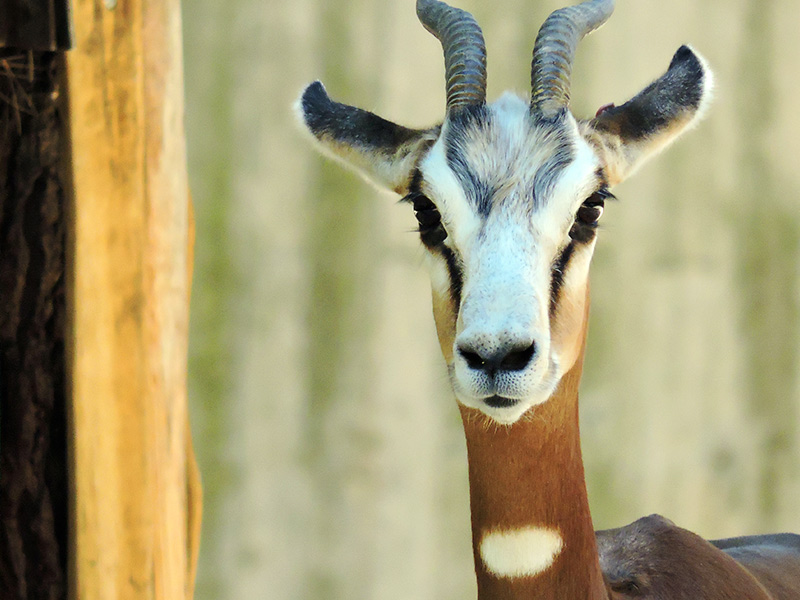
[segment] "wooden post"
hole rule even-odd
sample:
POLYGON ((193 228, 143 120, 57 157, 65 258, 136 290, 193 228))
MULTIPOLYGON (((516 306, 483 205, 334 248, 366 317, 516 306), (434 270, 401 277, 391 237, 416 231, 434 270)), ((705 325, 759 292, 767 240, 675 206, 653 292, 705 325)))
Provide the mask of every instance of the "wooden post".
POLYGON ((180 9, 179 0, 75 0, 73 7, 75 49, 69 53, 67 66, 74 197, 68 253, 72 278, 68 299, 71 445, 72 525, 70 555, 70 592, 75 600, 191 598, 198 539, 200 492, 188 428, 186 384, 188 313, 193 226, 188 194, 184 129, 180 9))
POLYGON ((62 95, 63 52, 70 45, 67 0, 0 0, 0 541, 0 597, 4 600, 65 600, 66 592, 68 498, 66 445, 65 284, 65 245, 67 181, 61 159, 65 145, 65 122, 60 107, 62 95))

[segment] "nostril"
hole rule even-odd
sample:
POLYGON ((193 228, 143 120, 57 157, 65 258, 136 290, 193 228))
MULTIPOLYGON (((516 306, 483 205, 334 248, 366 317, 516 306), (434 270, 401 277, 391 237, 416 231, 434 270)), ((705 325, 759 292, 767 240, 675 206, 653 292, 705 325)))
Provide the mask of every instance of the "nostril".
POLYGON ((470 368, 477 370, 482 370, 486 368, 486 361, 477 353, 472 351, 466 350, 462 348, 458 351, 465 360, 470 368))
POLYGON ((517 371, 525 369, 532 359, 535 353, 535 344, 513 346, 507 350, 502 350, 490 356, 485 356, 467 347, 459 347, 459 353, 466 362, 470 369, 482 371, 491 374, 497 371, 517 371))
POLYGON ((531 343, 530 345, 520 348, 519 347, 511 349, 500 362, 499 368, 502 370, 513 371, 518 371, 524 369, 530 362, 535 352, 535 344, 531 343))

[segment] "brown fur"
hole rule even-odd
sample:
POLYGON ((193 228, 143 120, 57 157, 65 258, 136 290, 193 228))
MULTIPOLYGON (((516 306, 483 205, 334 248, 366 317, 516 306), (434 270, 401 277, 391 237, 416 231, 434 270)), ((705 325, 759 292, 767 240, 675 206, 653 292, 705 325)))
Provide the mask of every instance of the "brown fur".
MULTIPOLYGON (((578 427, 578 389, 582 367, 588 311, 588 290, 580 281, 562 287, 551 321, 551 342, 567 371, 553 395, 510 426, 499 425, 477 410, 461 407, 468 451, 474 552, 480 600, 520 599, 553 600, 788 600, 800 597, 800 539, 768 536, 710 543, 658 516, 644 518, 626 527, 594 534, 587 498, 578 427), (523 528, 541 528, 558 534, 564 544, 550 566, 536 576, 505 578, 492 575, 481 562, 480 543, 485 533, 523 528)), ((621 107, 608 107, 591 120, 579 122, 579 131, 599 157, 605 184, 612 186, 629 176, 643 161, 666 146, 697 119, 709 99, 712 76, 700 58, 688 46, 677 50, 666 73, 621 107)), ((404 195, 408 192, 421 161, 443 130, 439 126, 422 131, 405 128, 360 109, 331 101, 319 82, 307 86, 298 105, 300 118, 324 151, 358 170, 380 185, 404 195)), ((523 174, 546 184, 570 162, 572 146, 562 137, 564 120, 552 120, 550 129, 536 130, 543 143, 513 143, 492 127, 483 105, 448 122, 448 149, 462 159, 455 175, 465 181, 480 180, 498 204, 505 202, 523 174)), ((439 340, 445 360, 451 367, 459 307, 448 291, 434 291, 433 304, 439 340)), ((541 184, 532 197, 546 197, 548 186, 541 184)))
POLYGON ((563 377, 556 393, 544 404, 537 407, 512 426, 501 426, 490 422, 478 411, 461 407, 468 448, 473 544, 480 600, 521 598, 594 600, 608 597, 599 567, 585 484, 579 437, 577 392, 582 368, 582 351, 576 365, 563 377), (479 543, 484 532, 499 529, 516 529, 527 526, 540 526, 558 530, 565 546, 551 567, 537 576, 511 579, 498 578, 488 573, 480 558, 479 543))
MULTIPOLYGON (((774 570, 780 563, 767 559, 760 567, 764 570, 746 568, 731 556, 695 534, 658 515, 650 515, 622 528, 596 532, 603 570, 615 599, 668 600, 788 600, 800 597, 800 587, 786 588, 787 577, 796 582, 800 576, 800 569, 793 575, 774 570)), ((798 566, 796 557, 794 568, 798 566)))
POLYGON ((441 350, 447 364, 451 364, 453 360, 453 343, 455 338, 456 326, 456 311, 455 304, 449 293, 442 294, 434 290, 432 294, 433 313, 439 342, 441 350))
POLYGON ((796 600, 800 595, 800 536, 793 534, 752 536, 712 541, 713 545, 725 552, 756 577, 769 592, 774 600, 796 600))
MULTIPOLYGON (((492 422, 479 411, 460 406, 467 441, 474 554, 479 600, 598 600, 793 600, 800 597, 800 538, 790 535, 791 544, 773 536, 717 542, 723 549, 655 514, 618 529, 594 532, 587 497, 579 438, 578 392, 584 356, 588 306, 588 291, 581 326, 580 350, 574 367, 563 377, 555 394, 545 404, 535 407, 517 423, 507 427, 492 422), (558 531, 565 545, 550 568, 534 577, 500 578, 490 574, 481 561, 479 546, 484 532, 517 529, 530 526, 544 527, 558 531)), ((452 327, 452 306, 435 301, 437 322, 452 327)))

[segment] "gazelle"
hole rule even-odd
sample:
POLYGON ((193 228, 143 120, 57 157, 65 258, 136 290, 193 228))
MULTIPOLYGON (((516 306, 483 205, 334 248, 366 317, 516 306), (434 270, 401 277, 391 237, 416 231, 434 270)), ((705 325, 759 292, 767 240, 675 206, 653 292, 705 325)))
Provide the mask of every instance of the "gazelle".
POLYGON ((487 105, 485 47, 481 30, 470 14, 435 0, 417 0, 417 12, 422 24, 442 42, 446 68, 447 109, 443 124, 424 130, 407 129, 358 108, 333 102, 319 81, 306 87, 299 104, 301 118, 322 149, 404 197, 413 206, 432 272, 433 308, 440 345, 463 420, 468 451, 474 557, 479 598, 579 600, 621 598, 683 599, 800 599, 800 537, 787 534, 708 542, 658 516, 647 517, 621 529, 594 533, 586 493, 578 426, 578 396, 588 315, 588 271, 596 240, 596 229, 612 187, 697 121, 708 104, 713 77, 702 59, 686 45, 676 52, 666 73, 624 105, 604 107, 592 120, 576 120, 569 110, 571 66, 579 39, 609 19, 614 0, 593 0, 554 12, 540 29, 533 52, 531 101, 508 94, 487 105))

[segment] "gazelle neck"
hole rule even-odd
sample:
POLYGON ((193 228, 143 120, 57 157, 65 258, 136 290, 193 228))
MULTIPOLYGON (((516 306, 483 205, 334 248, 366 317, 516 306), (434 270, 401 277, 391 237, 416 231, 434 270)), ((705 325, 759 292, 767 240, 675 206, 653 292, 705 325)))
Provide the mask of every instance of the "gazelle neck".
POLYGON ((479 600, 512 599, 518 598, 604 600, 609 597, 601 573, 586 489, 579 437, 578 392, 584 352, 583 347, 575 365, 562 379, 557 390, 548 401, 534 408, 518 422, 508 427, 487 423, 486 417, 472 409, 461 407, 468 452, 473 541, 479 600))

